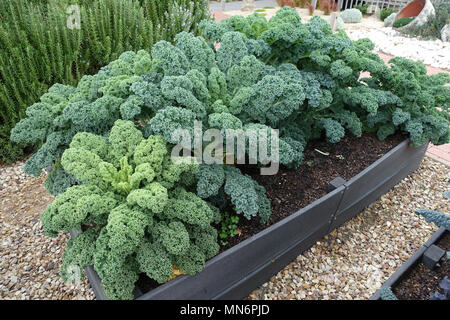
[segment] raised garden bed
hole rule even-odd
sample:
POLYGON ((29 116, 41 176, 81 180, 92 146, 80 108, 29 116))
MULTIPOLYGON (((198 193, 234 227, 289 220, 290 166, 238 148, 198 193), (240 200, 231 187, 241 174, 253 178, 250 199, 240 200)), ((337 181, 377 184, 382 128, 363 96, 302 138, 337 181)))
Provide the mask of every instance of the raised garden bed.
MULTIPOLYGON (((346 181, 342 179, 327 193, 300 209, 287 214, 284 218, 222 252, 207 262, 204 270, 193 276, 181 276, 162 285, 153 287, 144 279, 139 281, 134 293, 136 299, 144 300, 153 299, 243 299, 253 290, 263 283, 328 233, 356 215, 409 174, 417 169, 427 148, 427 144, 417 148, 410 146, 409 140, 404 140, 389 151, 387 149, 379 159, 346 181)), ((97 299, 106 299, 99 277, 92 267, 88 267, 86 271, 97 299)), ((281 199, 289 205, 291 199, 281 199)), ((360 148, 367 148, 362 142, 360 148)), ((268 190, 269 199, 272 193, 268 190)), ((331 177, 327 182, 337 177, 331 177)), ((304 155, 308 160, 308 153, 304 155)), ((352 159, 349 154, 347 159, 352 159)))
POLYGON ((445 228, 441 227, 438 231, 435 232, 427 242, 423 245, 395 272, 369 300, 381 300, 381 290, 385 287, 391 287, 393 292, 398 299, 403 300, 429 300, 430 294, 438 290, 439 283, 445 276, 449 276, 450 268, 450 261, 447 259, 442 262, 440 267, 431 270, 423 264, 424 254, 430 247, 434 245, 446 251, 450 251, 450 233, 445 228))

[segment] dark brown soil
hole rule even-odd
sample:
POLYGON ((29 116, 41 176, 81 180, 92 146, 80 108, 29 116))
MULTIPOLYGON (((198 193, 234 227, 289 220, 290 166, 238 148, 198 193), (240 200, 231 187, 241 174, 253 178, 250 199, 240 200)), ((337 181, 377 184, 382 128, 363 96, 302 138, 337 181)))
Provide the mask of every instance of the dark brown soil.
MULTIPOLYGON (((405 278, 403 278, 400 282, 393 290, 394 294, 401 300, 429 300, 430 294, 436 291, 443 293, 443 289, 439 288, 439 284, 444 278, 446 276, 450 277, 450 259, 445 259, 441 262, 441 266, 432 271, 420 262, 405 278)), ((450 251, 450 232, 446 232, 444 236, 435 244, 446 251, 450 251)))
MULTIPOLYGON (((281 220, 323 196, 327 193, 327 186, 330 181, 339 176, 347 180, 351 178, 366 168, 404 140, 405 136, 398 134, 391 136, 384 141, 379 141, 375 134, 365 134, 360 138, 347 134, 339 143, 333 144, 322 141, 310 141, 304 152, 305 156, 302 165, 296 170, 289 169, 281 167, 277 175, 271 176, 261 176, 259 169, 255 166, 248 166, 240 168, 242 172, 248 174, 260 184, 266 188, 268 198, 271 202, 272 215, 266 225, 261 225, 258 219, 247 220, 243 216, 239 216, 238 230, 240 235, 227 240, 227 244, 221 247, 220 252, 224 251, 281 220)), ((136 285, 144 292, 150 291, 158 286, 156 282, 142 274, 136 285)))
POLYGON ((258 219, 248 220, 241 216, 238 227, 241 232, 240 236, 229 240, 227 246, 222 247, 222 250, 226 250, 249 237, 272 225, 327 194, 327 187, 330 181, 339 176, 347 181, 365 169, 406 138, 399 134, 382 141, 378 140, 375 134, 366 134, 359 138, 347 134, 339 143, 333 144, 322 141, 311 141, 304 152, 305 156, 302 165, 296 170, 281 168, 276 176, 261 176, 258 167, 248 167, 240 168, 242 172, 248 174, 260 184, 266 188, 268 198, 271 202, 272 213, 270 219, 266 225, 261 225, 258 219), (325 155, 315 150, 317 150, 330 155, 325 155))

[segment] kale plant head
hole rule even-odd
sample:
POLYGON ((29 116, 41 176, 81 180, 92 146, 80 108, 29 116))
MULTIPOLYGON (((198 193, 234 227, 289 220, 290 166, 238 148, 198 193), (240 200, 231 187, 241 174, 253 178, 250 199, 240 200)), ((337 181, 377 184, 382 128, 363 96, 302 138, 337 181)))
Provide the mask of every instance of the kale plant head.
POLYGON ((134 286, 141 272, 159 283, 168 282, 176 269, 190 275, 202 271, 205 261, 218 253, 217 232, 211 225, 217 218, 219 211, 187 189, 195 183, 195 176, 198 171, 198 164, 190 158, 173 162, 166 142, 162 136, 144 137, 132 121, 116 120, 108 138, 85 132, 76 134, 67 150, 63 153, 61 163, 65 171, 84 183, 69 188, 57 196, 41 215, 42 224, 46 235, 56 237, 60 231, 79 230, 83 227, 85 231, 69 241, 62 258, 61 275, 64 280, 71 280, 74 267, 83 269, 91 264, 99 275, 106 293, 110 299, 132 299, 134 286))

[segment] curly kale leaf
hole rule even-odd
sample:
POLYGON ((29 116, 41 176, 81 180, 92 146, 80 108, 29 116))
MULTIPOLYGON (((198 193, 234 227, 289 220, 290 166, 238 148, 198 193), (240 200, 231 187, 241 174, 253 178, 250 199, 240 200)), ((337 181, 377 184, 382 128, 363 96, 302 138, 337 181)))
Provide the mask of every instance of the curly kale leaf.
POLYGON ((180 49, 186 57, 189 63, 189 70, 195 69, 204 74, 208 73, 210 69, 216 66, 215 53, 214 51, 203 38, 199 37, 195 37, 192 33, 182 32, 175 36, 175 40, 176 44, 175 47, 180 49))
POLYGON ((172 267, 172 262, 169 253, 163 248, 162 244, 147 242, 149 241, 144 241, 140 246, 137 252, 137 261, 141 270, 145 273, 151 278, 155 280, 159 283, 168 282, 173 272, 172 267))
POLYGON ((198 182, 197 187, 197 195, 202 198, 205 199, 218 194, 219 190, 222 186, 225 180, 225 174, 224 169, 222 165, 214 164, 212 165, 201 165, 197 175, 198 182))
POLYGON ((190 110, 177 107, 173 107, 169 106, 162 110, 157 112, 157 114, 150 120, 150 124, 146 128, 146 134, 154 134, 163 136, 165 140, 171 143, 176 144, 180 142, 176 134, 175 134, 177 129, 186 130, 190 133, 190 137, 194 136, 193 135, 194 127, 194 122, 196 119, 195 113, 190 110))
POLYGON ((63 168, 61 164, 60 160, 56 160, 56 161, 48 175, 44 183, 45 188, 50 194, 57 195, 66 191, 70 187, 76 185, 80 183, 74 176, 66 172, 63 168))
POLYGON ((324 129, 326 134, 327 141, 331 143, 336 143, 340 141, 345 134, 345 130, 342 125, 338 122, 332 119, 328 118, 318 119, 318 125, 319 127, 324 129))
POLYGON ((277 76, 268 75, 252 87, 254 94, 252 95, 248 104, 244 109, 251 119, 263 123, 276 124, 290 115, 295 111, 299 109, 305 98, 302 86, 298 83, 290 83, 277 76))
POLYGON ((265 194, 265 189, 259 185, 247 175, 243 175, 238 169, 226 166, 224 168, 226 179, 225 178, 224 191, 231 197, 231 201, 235 208, 237 213, 242 214, 249 220, 254 216, 259 215, 260 217, 261 223, 265 223, 269 219, 270 213, 270 205, 265 194))
POLYGON ((68 241, 66 248, 62 256, 63 263, 60 268, 60 272, 61 278, 65 281, 74 280, 77 272, 83 277, 81 270, 93 264, 93 249, 95 246, 96 240, 99 234, 98 228, 91 228, 68 241))

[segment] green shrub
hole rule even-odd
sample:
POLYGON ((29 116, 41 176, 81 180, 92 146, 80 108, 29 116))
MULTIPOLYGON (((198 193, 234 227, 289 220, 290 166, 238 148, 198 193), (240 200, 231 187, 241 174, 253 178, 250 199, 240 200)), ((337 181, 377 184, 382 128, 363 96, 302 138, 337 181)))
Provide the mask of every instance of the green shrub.
POLYGON ((359 10, 363 15, 367 14, 368 8, 368 4, 360 4, 362 5, 357 5, 352 8, 354 8, 359 10))
POLYGON ((135 284, 141 272, 160 283, 169 282, 175 267, 187 274, 193 274, 202 270, 206 260, 218 253, 217 232, 210 224, 217 219, 218 210, 184 188, 194 183, 198 165, 193 159, 177 164, 173 163, 165 141, 161 136, 149 136, 146 140, 131 121, 117 120, 113 127, 108 139, 89 133, 78 133, 62 157, 62 167, 85 184, 71 187, 64 193, 57 196, 41 215, 45 235, 56 237, 59 231, 80 230, 83 226, 86 230, 75 238, 70 240, 62 257, 63 263, 59 272, 64 280, 69 280, 74 267, 84 268, 92 264, 99 275, 108 298, 113 299, 132 299, 135 284))
POLYGON ((2 106, 0 114, 0 161, 11 162, 22 156, 23 145, 12 144, 8 141, 9 132, 16 122, 25 116, 25 108, 32 104, 55 83, 74 85, 86 74, 92 74, 127 50, 150 49, 155 42, 162 39, 171 41, 176 34, 184 30, 196 32, 196 24, 209 15, 205 0, 188 1, 184 0, 180 1, 170 0, 160 1, 140 0, 140 3, 132 0, 36 0, 30 3, 25 0, 5 0, 0 2, 0 102, 2 106), (67 18, 66 8, 68 3, 77 3, 81 5, 81 30, 67 28, 67 18))
POLYGON ((347 9, 341 12, 340 16, 346 24, 347 23, 359 23, 362 19, 362 14, 360 10, 353 8, 351 9, 347 9))
POLYGON ((428 17, 427 22, 421 26, 414 26, 405 30, 400 31, 406 34, 419 37, 426 39, 441 39, 441 30, 445 25, 450 23, 450 3, 443 2, 434 5, 436 15, 428 17))
MULTIPOLYGON (((307 4, 309 3, 308 0, 294 0, 294 3, 296 7, 305 8, 306 8, 307 4)), ((319 0, 317 3, 317 8, 319 4, 319 0)))
POLYGON ((0 128, 0 164, 3 160, 3 162, 10 163, 15 161, 19 159, 22 159, 27 151, 33 151, 25 144, 17 144, 9 140, 10 126, 6 125, 1 127, 0 128))
POLYGON ((408 17, 406 18, 401 18, 397 20, 393 23, 393 27, 395 28, 399 28, 404 26, 410 23, 414 18, 415 17, 408 17))
POLYGON ((380 19, 383 21, 389 16, 393 13, 395 13, 395 9, 393 8, 383 8, 385 9, 381 9, 380 14, 380 19))

